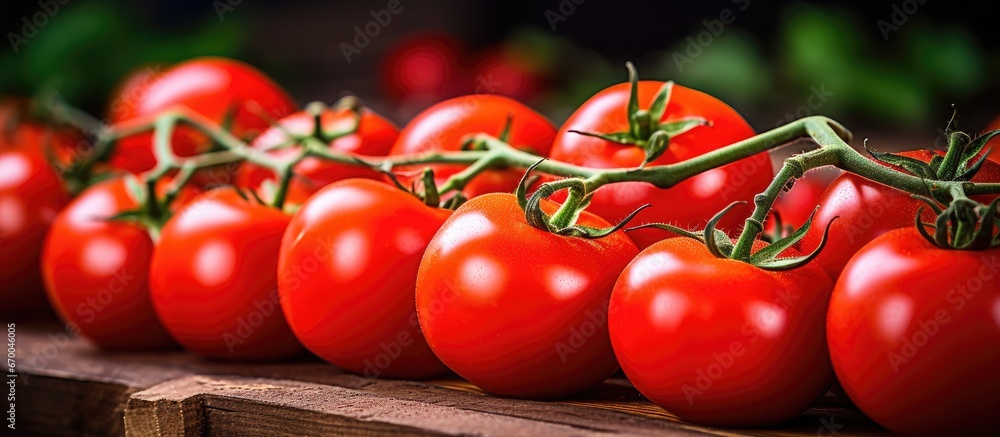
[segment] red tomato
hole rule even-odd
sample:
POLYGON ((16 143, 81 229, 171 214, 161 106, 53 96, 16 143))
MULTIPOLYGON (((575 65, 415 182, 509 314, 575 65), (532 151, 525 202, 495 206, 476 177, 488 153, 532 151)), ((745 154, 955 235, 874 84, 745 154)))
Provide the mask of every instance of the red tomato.
MULTIPOLYGON (((644 182, 615 183, 598 189, 588 209, 611 222, 618 222, 643 204, 653 204, 635 218, 635 223, 650 222, 667 222, 683 228, 703 228, 708 220, 730 203, 741 200, 752 203, 753 197, 767 188, 773 175, 770 160, 765 152, 735 163, 707 171, 664 191, 644 182)), ((566 121, 557 134, 549 156, 555 160, 596 168, 638 167, 644 161, 644 151, 640 147, 619 144, 570 132, 572 130, 595 133, 611 133, 628 131, 627 107, 630 94, 630 83, 613 85, 591 97, 566 121)), ((675 84, 662 121, 701 116, 712 126, 699 126, 672 138, 667 151, 650 165, 663 165, 687 160, 752 136, 754 131, 735 110, 710 95, 675 84)), ((736 208, 720 221, 719 228, 728 232, 739 230, 752 211, 749 205, 736 208)), ((656 229, 642 229, 628 233, 640 248, 673 235, 656 229)), ((649 108, 655 95, 664 84, 657 81, 640 81, 638 90, 639 108, 649 108)), ((558 193, 553 198, 558 201, 565 193, 558 193)))
MULTIPOLYGON (((252 137, 269 128, 273 120, 280 119, 296 110, 296 104, 280 87, 258 70, 239 61, 223 58, 196 58, 176 65, 159 75, 132 104, 134 110, 126 109, 122 115, 112 114, 113 124, 140 118, 154 117, 158 114, 176 107, 185 107, 220 125, 232 113, 231 133, 242 138, 252 137)), ((152 148, 153 133, 130 136, 119 141, 110 161, 113 166, 137 173, 149 170, 156 164, 152 148)), ((186 126, 177 129, 172 139, 175 152, 180 156, 190 156, 210 150, 211 143, 206 137, 192 128, 186 126)), ((228 183, 227 173, 213 174, 220 179, 217 183, 228 183)))
POLYGON ((0 247, 0 301, 4 302, 0 315, 5 317, 24 316, 45 309, 48 305, 44 295, 39 259, 44 239, 50 224, 60 209, 67 203, 69 196, 59 177, 40 153, 27 147, 10 147, 0 144, 0 247))
POLYGON ((472 72, 475 82, 476 92, 503 95, 522 101, 530 101, 536 98, 542 89, 544 80, 539 67, 523 54, 519 53, 516 47, 499 47, 489 51, 474 66, 472 72))
POLYGON ((400 40, 387 50, 382 57, 380 64, 380 78, 382 89, 390 100, 407 105, 418 105, 435 102, 466 92, 467 84, 464 72, 460 61, 464 51, 458 41, 451 36, 438 34, 417 34, 400 40))
POLYGON ((823 339, 827 304, 833 284, 820 268, 810 265, 784 272, 765 271, 746 263, 714 257, 701 242, 686 238, 672 238, 655 244, 644 250, 627 266, 615 286, 611 301, 610 334, 617 357, 630 381, 646 397, 684 420, 714 426, 756 426, 778 424, 796 417, 826 393, 834 378, 823 339))
POLYGON ((280 242, 290 217, 278 210, 243 197, 232 188, 219 188, 195 198, 164 225, 150 268, 149 279, 152 303, 158 317, 174 339, 190 351, 210 358, 240 360, 261 360, 285 358, 302 352, 281 312, 277 287, 277 267, 280 242))
POLYGON ((135 209, 138 205, 123 177, 117 177, 96 184, 85 190, 56 216, 46 239, 41 259, 43 275, 49 299, 64 321, 77 326, 81 334, 103 349, 116 350, 154 350, 174 345, 154 314, 147 283, 150 263, 154 245, 146 229, 136 224, 106 219, 122 212, 135 209))
POLYGON ((824 179, 820 172, 814 171, 808 173, 802 178, 796 181, 792 189, 781 194, 774 204, 773 210, 781 214, 783 224, 792 226, 797 229, 806 223, 819 204, 823 194, 830 183, 831 178, 824 179))
POLYGON ((387 184, 363 179, 351 179, 329 185, 308 200, 296 213, 284 236, 279 261, 279 288, 283 310, 296 337, 312 352, 335 365, 369 377, 424 378, 444 373, 447 369, 430 350, 418 326, 414 304, 414 289, 420 260, 425 248, 451 211, 426 206, 416 197, 387 184))
POLYGON ((827 333, 833 366, 847 394, 866 415, 895 433, 906 435, 994 435, 996 430, 996 415, 1000 408, 1000 373, 1000 284, 1000 249, 977 251, 943 250, 928 242, 913 227, 885 233, 865 246, 847 264, 832 296, 827 323, 827 333))
MULTIPOLYGON (((817 247, 822 238, 824 227, 835 217, 840 217, 830 227, 830 242, 813 261, 825 270, 831 277, 836 279, 854 254, 870 241, 891 230, 913 226, 918 209, 927 204, 913 198, 907 193, 846 172, 832 183, 820 200, 820 208, 814 221, 817 225, 812 227, 800 243, 803 252, 809 253, 817 247)), ((974 178, 973 182, 1000 182, 1000 163, 986 162, 974 178)), ((902 152, 902 155, 929 162, 936 152, 924 151, 902 152)), ((996 196, 974 196, 976 201, 988 203, 996 196)), ((933 214, 927 207, 923 221, 934 222, 933 214)))
MULTIPOLYGON (((457 209, 431 241, 421 262, 416 287, 417 312, 421 328, 432 350, 450 369, 484 390, 498 395, 534 399, 553 398, 581 392, 601 383, 618 369, 607 331, 608 303, 613 284, 620 272, 639 250, 621 230, 598 240, 560 236, 529 226, 514 194, 496 193, 473 198, 457 209)), ((584 211, 577 222, 581 225, 602 228, 610 226, 606 221, 584 211)), ((558 205, 546 200, 541 204, 547 212, 552 213, 558 205)))
POLYGON ((46 158, 52 157, 58 164, 67 165, 80 158, 82 154, 91 146, 79 132, 71 129, 52 126, 31 118, 31 102, 26 99, 20 98, 0 97, 0 149, 14 149, 39 153, 46 158))
MULTIPOLYGON (((337 181, 350 178, 382 179, 382 174, 363 166, 335 163, 311 156, 295 166, 295 175, 289 188, 288 203, 300 204, 311 195, 323 187, 337 181)), ((328 144, 331 149, 363 156, 384 156, 389 152, 398 135, 398 130, 391 122, 366 108, 362 113, 360 125, 355 133, 340 138, 328 144)), ((265 150, 270 158, 287 161, 292 159, 300 152, 300 147, 288 147, 271 150, 289 140, 286 131, 298 135, 309 135, 315 127, 314 117, 304 110, 283 118, 280 122, 281 128, 271 128, 255 139, 251 146, 258 150, 265 150)), ((238 185, 257 190, 265 180, 277 184, 273 171, 249 164, 244 164, 237 180, 238 185)), ((353 121, 353 114, 347 109, 330 108, 322 114, 322 122, 326 130, 343 129, 353 121)))
MULTIPOLYGON (((545 156, 550 149, 556 130, 548 119, 521 103, 503 96, 480 94, 460 97, 441 102, 420 113, 405 126, 391 151, 392 155, 414 154, 433 151, 460 151, 463 140, 472 135, 483 133, 495 136, 501 135, 509 116, 512 121, 508 141, 512 146, 545 156)), ((463 191, 468 198, 491 192, 513 192, 524 173, 522 169, 486 171, 472 181, 463 191)), ((462 170, 462 166, 448 165, 432 165, 437 180, 440 184, 450 176, 462 170)))

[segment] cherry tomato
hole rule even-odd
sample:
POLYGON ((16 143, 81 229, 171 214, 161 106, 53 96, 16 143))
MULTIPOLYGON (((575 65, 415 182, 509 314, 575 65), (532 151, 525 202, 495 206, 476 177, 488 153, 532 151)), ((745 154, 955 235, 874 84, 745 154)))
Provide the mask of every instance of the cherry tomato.
POLYGON ((244 197, 233 188, 220 188, 205 193, 193 200, 172 217, 163 228, 150 267, 149 280, 152 303, 158 317, 174 339, 190 351, 210 358, 240 360, 263 360, 285 358, 302 352, 281 312, 277 287, 277 266, 281 237, 291 218, 282 212, 244 197))
POLYGON ((72 129, 55 126, 33 118, 31 114, 31 102, 26 99, 13 97, 0 97, 0 148, 5 150, 14 149, 39 153, 46 159, 51 158, 55 164, 68 165, 79 158, 91 146, 80 133, 72 129))
MULTIPOLYGON (((293 204, 300 204, 311 195, 323 187, 337 181, 350 178, 382 179, 382 175, 367 167, 330 162, 319 158, 309 157, 296 165, 294 177, 289 188, 288 201, 293 204)), ((398 130, 391 122, 366 108, 362 113, 360 124, 355 133, 334 140, 328 145, 333 150, 365 156, 384 156, 389 152, 398 135, 398 130)), ((315 125, 314 117, 304 110, 283 118, 280 122, 281 128, 271 128, 255 139, 251 146, 258 150, 264 150, 271 159, 291 161, 301 150, 298 146, 274 149, 290 140, 286 134, 307 135, 313 132, 315 125)), ((276 177, 271 170, 250 164, 245 164, 238 175, 237 185, 257 190, 265 180, 276 185, 276 177)), ((322 114, 321 119, 325 129, 331 131, 341 129, 353 122, 353 114, 347 109, 330 108, 322 114)))
MULTIPOLYGON (((296 104, 286 92, 262 73, 249 65, 228 58, 195 58, 178 64, 158 75, 154 81, 129 104, 121 114, 112 114, 113 124, 141 118, 146 119, 176 107, 184 107, 221 125, 229 118, 232 123, 230 131, 240 138, 253 137, 270 127, 272 120, 280 119, 296 110, 296 104)), ((113 166, 135 173, 152 169, 156 162, 152 147, 153 133, 125 137, 118 143, 110 161, 113 166)), ((182 126, 175 131, 172 144, 178 156, 190 156, 209 150, 211 143, 205 136, 190 127, 182 126)), ((227 173, 213 173, 217 183, 225 183, 229 181, 227 173)))
POLYGON ((43 290, 39 259, 44 239, 50 224, 60 209, 68 202, 69 196, 60 178, 50 166, 41 153, 28 147, 14 147, 0 143, 0 236, 0 292, 0 301, 4 302, 0 314, 5 317, 22 316, 36 313, 48 307, 43 290))
POLYGON ((279 261, 279 288, 283 310, 296 337, 313 353, 335 365, 370 377, 425 378, 446 372, 447 368, 437 359, 428 346, 417 322, 414 299, 417 270, 425 247, 451 211, 426 206, 414 196, 387 184, 363 179, 348 179, 325 187, 307 201, 296 213, 284 236, 279 261))
MULTIPOLYGON (((503 96, 480 94, 460 97, 441 102, 420 113, 405 126, 391 151, 391 155, 415 154, 432 151, 459 151, 465 139, 480 132, 499 137, 510 116, 511 126, 508 143, 515 147, 543 155, 548 154, 556 129, 548 119, 521 103, 503 96)), ((486 171, 472 181, 463 191, 468 198, 491 192, 513 192, 525 171, 518 169, 486 171)), ((448 165, 433 165, 437 182, 442 182, 452 175, 462 170, 462 166, 448 165)))
MULTIPOLYGON (((416 285, 417 312, 421 328, 432 350, 451 370, 488 392, 504 396, 535 399, 552 398, 573 394, 597 386, 618 369, 608 336, 607 323, 611 289, 621 270, 639 251, 621 230, 598 240, 560 236, 529 226, 514 194, 496 193, 473 198, 457 209, 431 241, 421 262, 416 285)), ((577 224, 599 228, 610 226, 605 220, 583 211, 577 224)), ((541 205, 550 214, 558 206, 546 200, 541 205)))
POLYGON ((475 64, 472 70, 472 75, 475 81, 476 92, 503 95, 522 101, 530 101, 537 98, 543 87, 544 79, 539 67, 532 62, 530 58, 520 53, 516 47, 498 47, 490 50, 475 64))
MULTIPOLYGON (((703 228, 707 220, 732 202, 742 200, 752 203, 753 197, 766 189, 773 175, 770 160, 765 152, 732 164, 707 171, 666 190, 643 182, 630 182, 608 185, 595 192, 589 210, 611 222, 618 222, 643 204, 653 204, 636 217, 635 222, 667 222, 683 228, 703 228)), ((629 82, 612 86, 591 97, 564 123, 556 136, 549 156, 555 160, 596 168, 638 167, 644 161, 644 151, 639 147, 620 144, 571 132, 576 131, 605 134, 628 131, 627 107, 631 90, 629 82)), ((672 138, 666 152, 649 165, 663 165, 687 160, 752 136, 754 131, 735 110, 712 96, 675 84, 662 120, 673 120, 699 116, 712 124, 699 126, 672 138)), ((743 218, 750 215, 750 206, 741 206, 722 219, 718 227, 728 233, 742 228, 743 218)), ((640 248, 673 235, 656 229, 643 229, 628 233, 640 248)), ((664 84, 657 81, 640 81, 638 91, 639 108, 649 108, 655 95, 664 84)), ((553 196, 557 201, 563 197, 553 196)))
POLYGON ((55 217, 45 242, 41 260, 43 275, 49 299, 63 320, 78 327, 81 334, 102 349, 115 350, 152 350, 175 345, 157 319, 150 300, 148 284, 149 264, 155 246, 146 229, 140 225, 108 218, 139 206, 124 177, 116 177, 101 182, 86 189, 55 217))
POLYGON ((413 35, 400 40, 387 50, 382 57, 380 64, 380 79, 382 90, 391 101, 408 106, 428 104, 466 92, 467 82, 461 61, 464 51, 459 41, 449 35, 429 33, 413 35))
POLYGON ((827 333, 833 366, 848 396, 867 416, 895 433, 906 435, 993 435, 996 430, 996 414, 999 408, 1000 376, 996 371, 1000 364, 1000 333, 1000 249, 977 251, 946 250, 933 246, 912 227, 888 232, 865 245, 848 263, 833 292, 827 322, 827 333))
MULTIPOLYGON (((927 204, 911 197, 908 193, 874 182, 853 174, 845 172, 832 183, 820 200, 820 208, 814 221, 818 225, 812 227, 800 243, 802 250, 807 253, 816 248, 821 240, 825 225, 836 217, 840 217, 830 227, 831 240, 813 262, 823 268, 834 279, 838 278, 847 263, 856 252, 873 239, 891 230, 913 226, 918 209, 927 204)), ((1000 163, 986 162, 972 182, 1000 182, 1000 163)), ((922 151, 902 152, 902 155, 928 162, 938 152, 922 151)), ((988 203, 996 196, 973 196, 976 201, 988 203)), ((933 214, 927 207, 923 219, 927 222, 934 222, 933 214)))
MULTIPOLYGON (((610 335, 618 360, 633 385, 646 397, 684 420, 714 426, 757 426, 781 423, 796 417, 826 393, 834 378, 824 340, 825 311, 833 284, 822 270, 810 264, 797 269, 781 272, 766 271, 747 263, 714 257, 701 242, 686 238, 673 238, 654 244, 641 252, 622 273, 615 286, 611 301, 610 335)), ((791 249, 786 255, 797 255, 791 249)))

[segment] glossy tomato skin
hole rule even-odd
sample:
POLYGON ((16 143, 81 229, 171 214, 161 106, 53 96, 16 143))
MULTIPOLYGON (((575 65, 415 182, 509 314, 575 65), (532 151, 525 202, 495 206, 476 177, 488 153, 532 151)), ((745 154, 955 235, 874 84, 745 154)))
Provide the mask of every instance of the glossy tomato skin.
MULTIPOLYGON (((810 252, 818 246, 827 223, 838 217, 829 228, 830 242, 812 262, 822 267, 833 279, 837 279, 852 256, 866 244, 881 235, 895 229, 914 226, 915 218, 920 207, 927 205, 923 202, 912 198, 909 194, 846 172, 830 184, 820 201, 820 208, 809 231, 800 243, 803 252, 810 252)), ((973 182, 1000 182, 1000 163, 986 162, 977 175, 973 178, 973 182)), ((924 151, 902 152, 902 155, 928 162, 936 152, 924 151)), ((934 214, 926 207, 923 221, 934 222, 934 214)), ((989 203, 994 196, 976 196, 972 198, 980 202, 989 203)))
MULTIPOLYGON (((417 279, 417 312, 421 327, 433 351, 451 370, 488 392, 504 396, 535 399, 555 398, 581 392, 601 383, 618 369, 607 331, 608 303, 612 287, 619 273, 638 251, 634 244, 620 231, 600 239, 558 236, 529 226, 513 194, 495 193, 473 198, 457 209, 431 241, 424 255, 417 279)), ((608 222, 585 211, 579 218, 578 224, 599 228, 608 227, 608 222)), ((557 206, 545 200, 542 206, 550 212, 557 206)))
POLYGON ((447 372, 447 368, 437 359, 427 344, 417 322, 414 299, 417 270, 425 247, 451 211, 426 206, 415 197, 390 185, 370 180, 349 179, 327 186, 307 201, 296 213, 284 236, 279 263, 279 288, 284 312, 297 338, 314 354, 338 366, 369 377, 426 378, 447 372))
MULTIPOLYGON (((600 188, 594 195, 589 210, 615 224, 643 204, 653 204, 635 218, 635 223, 666 222, 685 228, 703 228, 708 220, 730 203, 740 200, 752 202, 753 196, 764 191, 773 177, 770 159, 765 152, 732 164, 707 171, 664 191, 644 182, 617 183, 600 188)), ((549 157, 555 160, 595 168, 639 167, 645 157, 640 147, 622 145, 570 132, 571 130, 599 133, 625 132, 629 130, 626 110, 630 93, 630 83, 613 85, 591 97, 563 124, 555 138, 549 157)), ((753 136, 754 131, 735 110, 712 96, 675 84, 663 120, 700 117, 712 122, 712 126, 699 126, 672 139, 666 152, 650 165, 671 164, 689 159, 753 136)), ((722 219, 718 228, 731 232, 737 231, 752 211, 749 205, 736 208, 722 219)), ((644 229, 628 233, 641 249, 672 235, 656 229, 644 229)), ((655 81, 639 81, 639 108, 649 108, 655 95, 664 83, 655 81)), ((553 197, 560 200, 563 193, 553 197)))
POLYGON ((41 153, 25 148, 0 145, 0 211, 0 266, 0 301, 4 302, 0 314, 4 317, 25 316, 37 313, 48 307, 44 292, 40 267, 40 255, 45 237, 51 222, 59 211, 69 201, 69 195, 64 187, 61 179, 50 166, 41 153))
POLYGON ((998 406, 1000 345, 1000 249, 977 251, 942 250, 923 239, 914 227, 888 232, 862 248, 847 265, 832 296, 827 324, 827 333, 833 366, 848 396, 867 416, 895 433, 903 435, 995 435, 998 406))
MULTIPOLYGON (((296 177, 292 179, 288 196, 288 203, 299 204, 322 187, 343 179, 358 178, 382 180, 383 176, 372 169, 362 166, 336 163, 313 157, 308 157, 294 167, 296 177)), ((329 144, 330 149, 361 156, 383 156, 388 154, 398 135, 398 128, 388 120, 372 111, 363 109, 357 132, 337 139, 329 144)), ((300 147, 288 147, 271 150, 289 140, 286 132, 303 135, 311 134, 315 126, 314 117, 304 110, 283 118, 279 123, 283 128, 271 128, 255 139, 251 145, 254 149, 265 151, 270 158, 287 161, 293 159, 300 151, 300 147)), ((264 182, 269 180, 276 184, 276 177, 271 170, 248 163, 241 168, 237 181, 237 185, 258 190, 264 182)), ((327 131, 336 131, 353 122, 353 115, 348 109, 330 108, 321 115, 321 122, 327 131)))
POLYGON ((757 426, 778 424, 796 417, 825 394, 834 379, 827 350, 823 341, 827 304, 833 284, 821 269, 811 265, 785 272, 769 272, 742 262, 714 257, 701 242, 686 238, 673 238, 656 243, 642 251, 625 269, 615 286, 611 301, 610 331, 612 344, 623 370, 635 387, 646 397, 684 420, 714 426, 757 426))
POLYGON ((221 188, 203 193, 179 211, 164 227, 150 266, 150 288, 153 307, 164 326, 174 339, 188 350, 207 357, 226 360, 272 360, 293 356, 303 351, 285 322, 279 304, 276 273, 280 241, 291 217, 276 209, 245 198, 232 188, 221 188))
POLYGON ((149 264, 155 246, 145 228, 135 224, 106 219, 137 207, 137 201, 132 195, 124 178, 116 177, 99 183, 86 189, 56 216, 47 235, 41 259, 43 276, 49 300, 66 323, 75 325, 81 334, 103 350, 154 350, 176 346, 156 317, 150 300, 148 284, 149 264))
MULTIPOLYGON (((220 125, 229 113, 233 114, 231 131, 236 137, 245 138, 255 136, 270 127, 272 122, 297 110, 294 100, 281 88, 257 69, 238 61, 224 58, 206 57, 185 61, 161 73, 121 111, 112 114, 112 123, 120 123, 136 119, 148 119, 173 108, 184 107, 220 125)), ((110 161, 113 166, 135 173, 146 171, 156 165, 152 147, 152 132, 128 137, 119 141, 110 161)), ((212 144, 203 135, 189 127, 179 127, 172 138, 175 152, 180 156, 188 156, 207 151, 212 144)), ((224 180, 214 181, 220 183, 228 182, 225 173, 214 175, 224 180)))
MULTIPOLYGON (((441 102, 420 113, 404 127, 392 149, 390 155, 404 155, 435 151, 460 151, 463 140, 475 134, 484 133, 494 136, 500 136, 508 117, 512 117, 511 133, 508 142, 515 147, 545 156, 549 152, 556 130, 550 121, 524 104, 503 96, 484 94, 478 94, 459 97, 441 102)), ((513 192, 523 174, 523 169, 485 171, 462 190, 468 198, 491 192, 513 192)), ((453 174, 462 170, 463 166, 447 165, 432 165, 439 184, 453 174)))

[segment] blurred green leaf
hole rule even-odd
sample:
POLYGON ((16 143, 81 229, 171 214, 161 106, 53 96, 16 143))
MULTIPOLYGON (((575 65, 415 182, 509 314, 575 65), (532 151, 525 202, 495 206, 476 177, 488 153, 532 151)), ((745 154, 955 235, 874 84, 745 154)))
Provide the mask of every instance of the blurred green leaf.
POLYGON ((772 91, 769 66, 765 63, 763 54, 752 36, 733 28, 729 28, 704 48, 702 53, 679 69, 672 54, 684 50, 687 42, 677 44, 674 52, 659 53, 653 67, 654 77, 661 79, 672 79, 682 85, 698 89, 718 97, 731 104, 744 105, 766 98, 772 91))

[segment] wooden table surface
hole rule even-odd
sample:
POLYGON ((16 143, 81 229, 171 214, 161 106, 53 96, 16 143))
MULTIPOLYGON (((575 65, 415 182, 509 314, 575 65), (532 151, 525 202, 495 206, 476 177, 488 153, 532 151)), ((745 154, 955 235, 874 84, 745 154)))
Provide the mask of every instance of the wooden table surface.
POLYGON ((793 422, 780 427, 764 429, 716 429, 688 424, 643 398, 624 378, 614 377, 590 392, 565 400, 542 402, 500 398, 488 395, 456 376, 424 382, 362 378, 312 358, 277 364, 241 364, 212 362, 179 351, 155 353, 101 353, 55 324, 17 324, 17 430, 50 435, 391 435, 476 435, 491 436, 636 435, 869 436, 888 435, 851 406, 830 395, 793 422))

